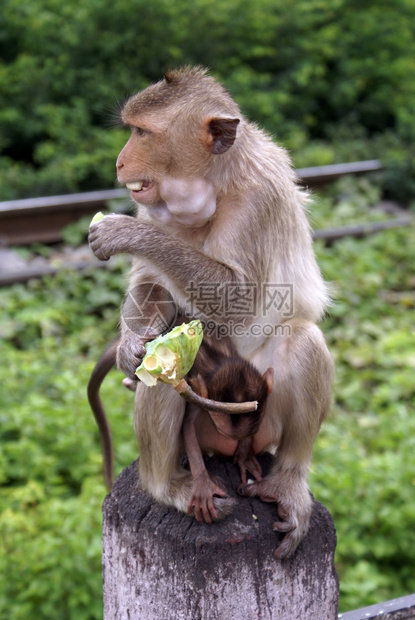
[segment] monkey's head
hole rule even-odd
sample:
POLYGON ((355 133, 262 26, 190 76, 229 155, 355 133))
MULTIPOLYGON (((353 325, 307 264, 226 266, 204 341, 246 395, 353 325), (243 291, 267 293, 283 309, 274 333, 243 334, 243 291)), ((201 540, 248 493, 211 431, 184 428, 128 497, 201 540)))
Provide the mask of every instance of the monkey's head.
POLYGON ((267 399, 273 388, 274 372, 272 368, 268 368, 263 375, 249 362, 242 359, 231 359, 226 363, 221 365, 210 379, 209 385, 204 387, 207 397, 216 401, 238 403, 253 401, 258 401, 258 406, 256 410, 248 413, 234 414, 221 414, 215 413, 212 417, 218 431, 237 440, 241 440, 255 434, 258 430, 264 413, 267 399), (216 424, 222 419, 223 424, 216 424))
POLYGON ((117 174, 119 183, 128 186, 135 201, 148 206, 158 205, 163 198, 160 188, 166 178, 193 180, 198 179, 208 179, 216 157, 225 156, 235 142, 238 125, 242 117, 238 107, 226 90, 203 69, 198 67, 166 72, 164 79, 128 99, 121 111, 121 122, 131 129, 131 136, 117 159, 117 174))

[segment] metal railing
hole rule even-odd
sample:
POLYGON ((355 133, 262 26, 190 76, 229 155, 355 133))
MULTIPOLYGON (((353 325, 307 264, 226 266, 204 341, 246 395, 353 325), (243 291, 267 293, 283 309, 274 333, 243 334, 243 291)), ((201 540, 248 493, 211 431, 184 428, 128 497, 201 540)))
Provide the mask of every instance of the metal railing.
POLYGON ((344 613, 338 615, 339 620, 415 620, 415 593, 407 596, 383 602, 378 604, 344 613))
MULTIPOLYGON (((84 215, 91 215, 104 208, 109 201, 125 198, 127 204, 129 193, 126 189, 115 189, 80 193, 0 202, 0 244, 6 246, 28 244, 36 242, 49 243, 56 242, 61 239, 61 230, 68 224, 76 221, 84 215)), ((297 169, 297 174, 301 184, 310 187, 317 187, 334 181, 342 176, 352 174, 364 174, 377 171, 382 169, 382 163, 377 160, 365 161, 297 169)))

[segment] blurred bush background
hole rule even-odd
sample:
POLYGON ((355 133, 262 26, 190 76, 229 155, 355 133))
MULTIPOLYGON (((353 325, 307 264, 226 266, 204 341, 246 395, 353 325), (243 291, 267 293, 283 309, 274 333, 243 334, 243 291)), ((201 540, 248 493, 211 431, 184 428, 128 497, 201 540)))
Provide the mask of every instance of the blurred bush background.
POLYGON ((413 0, 285 0, 221 0, 220 4, 204 0, 116 0, 70 0, 62 4, 59 0, 2 0, 0 31, 0 200, 104 188, 114 185, 114 159, 125 137, 121 130, 108 131, 118 102, 160 77, 166 68, 195 63, 209 67, 215 76, 224 81, 248 116, 258 121, 292 152, 297 166, 318 165, 382 156, 390 173, 384 178, 385 191, 404 201, 413 196, 415 180, 415 79, 415 5, 413 0))
MULTIPOLYGON (((370 208, 384 197, 413 207, 415 194, 415 0, 222 0, 216 4, 206 0, 67 0, 2 0, 0 23, 0 200, 109 188, 115 184, 115 159, 129 132, 112 126, 118 103, 160 76, 166 68, 195 63, 206 66, 230 89, 246 115, 268 129, 290 151, 297 167, 379 158, 386 165, 383 173, 358 179, 346 178, 318 194, 309 214, 314 228, 361 222, 377 217, 370 208)), ((112 263, 106 271, 68 272, 0 290, 0 354, 2 358, 0 404, 0 620, 97 620, 103 616, 100 559, 101 504, 104 497, 99 439, 84 393, 91 369, 107 342, 115 336, 128 263, 112 263)), ((317 256, 325 277, 332 283, 335 301, 323 326, 337 365, 333 410, 316 444, 310 482, 313 493, 332 512, 338 533, 337 566, 340 577, 342 611, 415 592, 415 445, 414 386, 415 232, 413 228, 392 230, 364 239, 346 238, 329 247, 316 242, 317 256)), ((113 370, 102 388, 114 433, 117 473, 138 455, 132 430, 132 395, 120 386, 121 374, 113 370)), ((86 221, 80 234, 72 229, 70 238, 85 238, 86 221)), ((25 257, 34 250, 26 247, 18 251, 25 257)), ((34 248, 48 256, 51 248, 34 248)))

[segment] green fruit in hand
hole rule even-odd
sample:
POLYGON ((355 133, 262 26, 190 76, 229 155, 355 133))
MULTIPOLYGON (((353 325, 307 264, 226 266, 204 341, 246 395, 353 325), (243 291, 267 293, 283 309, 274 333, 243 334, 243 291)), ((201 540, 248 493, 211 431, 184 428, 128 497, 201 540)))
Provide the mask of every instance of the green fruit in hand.
POLYGON ((135 375, 148 386, 155 386, 158 380, 175 386, 190 371, 203 338, 203 330, 200 321, 194 320, 187 324, 185 323, 174 328, 166 334, 158 337, 145 345, 146 353, 141 364, 137 369, 135 375))
POLYGON ((105 215, 101 212, 97 212, 92 219, 90 223, 90 227, 91 226, 101 220, 104 216, 105 215))

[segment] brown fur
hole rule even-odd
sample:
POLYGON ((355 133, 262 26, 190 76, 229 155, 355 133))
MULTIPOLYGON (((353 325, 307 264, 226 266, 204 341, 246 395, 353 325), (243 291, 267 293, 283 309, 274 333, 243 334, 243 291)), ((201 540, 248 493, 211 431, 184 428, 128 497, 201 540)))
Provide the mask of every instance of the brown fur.
MULTIPOLYGON (((278 446, 273 468, 265 479, 243 487, 240 492, 277 502, 282 524, 274 526, 288 532, 275 554, 280 558, 293 554, 307 530, 312 506, 307 484, 307 476, 314 440, 329 409, 333 364, 317 322, 322 316, 329 299, 314 256, 306 211, 309 198, 298 186, 287 153, 273 142, 269 136, 245 119, 227 91, 203 70, 195 69, 171 72, 167 78, 132 97, 122 111, 123 122, 132 128, 131 136, 117 160, 118 180, 122 185, 144 180, 146 191, 132 191, 138 206, 137 219, 118 215, 107 216, 91 228, 90 243, 95 254, 103 260, 123 251, 135 256, 129 291, 139 299, 141 285, 146 282, 157 282, 170 292, 182 312, 229 327, 234 320, 244 324, 244 336, 230 336, 239 354, 253 363, 262 374, 270 366, 275 369, 274 389, 267 401, 264 415, 253 441, 254 453, 278 446), (254 317, 243 312, 231 318, 218 311, 207 313, 201 304, 190 308, 187 289, 190 282, 199 285, 204 282, 230 284, 255 283, 258 287, 254 317), (272 304, 263 313, 263 287, 266 283, 293 285, 294 307, 287 315, 284 307, 272 304), (188 195, 182 191, 180 200, 173 200, 178 178, 188 184, 188 195), (286 333, 270 336, 262 327, 283 325, 286 333), (249 329, 254 324, 260 325, 259 335, 254 335, 249 329), (198 204, 196 212, 192 213, 192 204, 198 204)), ((135 424, 140 446, 140 477, 145 488, 160 501, 187 511, 191 482, 179 463, 184 402, 164 384, 151 389, 139 384, 136 391, 135 424)), ((140 356, 144 334, 132 332, 122 324, 118 358, 118 366, 131 378, 140 356)))
POLYGON ((193 488, 188 507, 188 513, 194 513, 197 520, 210 522, 224 516, 216 496, 225 494, 225 490, 218 480, 214 479, 206 469, 201 452, 212 452, 234 456, 234 462, 238 464, 243 484, 247 482, 247 472, 259 481, 263 472, 253 452, 253 438, 259 430, 265 409, 266 400, 272 390, 273 370, 269 368, 263 375, 251 364, 239 356, 230 339, 215 340, 211 338, 205 338, 190 374, 190 381, 201 396, 224 402, 241 402, 257 400, 258 404, 256 411, 236 415, 203 410, 191 405, 187 407, 183 425, 183 431, 185 450, 189 461, 193 482, 193 488))
POLYGON ((201 347, 189 375, 190 382, 201 395, 216 401, 238 403, 250 401, 259 401, 256 411, 234 415, 209 412, 214 423, 224 420, 230 434, 234 439, 241 440, 255 434, 258 430, 262 419, 267 398, 270 391, 270 382, 251 363, 240 356, 229 338, 217 340, 205 336, 201 347))

